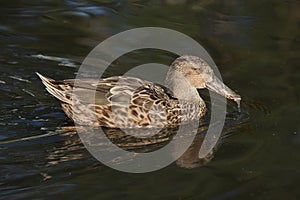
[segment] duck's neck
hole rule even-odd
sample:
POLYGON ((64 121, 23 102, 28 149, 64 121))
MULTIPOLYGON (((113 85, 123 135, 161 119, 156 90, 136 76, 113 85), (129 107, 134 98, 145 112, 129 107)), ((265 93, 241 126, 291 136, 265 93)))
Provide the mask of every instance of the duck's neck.
POLYGON ((202 104, 204 102, 203 101, 199 95, 197 90, 196 88, 191 86, 188 81, 184 78, 182 74, 172 69, 170 69, 167 74, 167 76, 165 82, 166 86, 172 90, 175 96, 175 97, 184 102, 194 103, 198 104, 202 104))

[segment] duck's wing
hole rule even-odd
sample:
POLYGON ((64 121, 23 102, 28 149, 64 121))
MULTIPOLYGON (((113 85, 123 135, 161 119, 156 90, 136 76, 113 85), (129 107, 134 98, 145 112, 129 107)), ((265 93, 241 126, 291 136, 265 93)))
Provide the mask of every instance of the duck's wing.
MULTIPOLYGON (((69 105, 73 105, 73 110, 81 107, 82 109, 77 111, 79 114, 83 112, 89 113, 89 109, 96 110, 100 122, 101 121, 108 121, 112 118, 111 114, 113 108, 123 120, 130 115, 131 121, 135 121, 140 126, 146 126, 155 123, 167 124, 166 120, 172 121, 173 119, 166 117, 179 114, 173 112, 180 112, 177 107, 178 101, 170 90, 163 86, 147 81, 132 77, 126 77, 116 76, 98 80, 94 79, 84 79, 78 80, 70 79, 61 81, 57 81, 43 76, 37 73, 46 87, 47 91, 60 100, 65 111, 69 117, 74 119, 69 105), (125 115, 127 117, 121 117, 125 115)), ((136 126, 128 122, 121 122, 128 125, 123 125, 126 127, 136 126)), ((103 124, 113 128, 112 122, 108 124, 103 124)))
POLYGON ((67 103, 71 103, 73 98, 77 98, 84 103, 91 103, 91 100, 87 98, 88 94, 92 95, 94 103, 98 104, 100 103, 96 101, 102 97, 104 102, 114 104, 118 102, 122 102, 126 100, 132 99, 132 101, 138 97, 142 99, 146 99, 154 101, 165 99, 166 100, 172 99, 176 99, 173 94, 171 90, 161 85, 157 84, 137 78, 133 77, 129 77, 115 76, 98 80, 99 79, 68 79, 60 81, 49 78, 37 73, 37 74, 42 81, 45 86, 47 91, 62 102, 67 103))

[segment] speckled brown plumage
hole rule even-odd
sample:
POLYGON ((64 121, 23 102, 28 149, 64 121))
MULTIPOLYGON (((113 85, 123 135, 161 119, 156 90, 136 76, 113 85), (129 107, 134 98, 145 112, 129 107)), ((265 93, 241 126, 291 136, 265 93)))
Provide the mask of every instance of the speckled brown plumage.
POLYGON ((214 75, 212 70, 206 62, 200 58, 193 56, 182 56, 175 60, 172 64, 166 80, 167 84, 171 89, 158 84, 132 77, 115 76, 98 80, 94 79, 68 80, 58 81, 48 78, 37 73, 46 87, 47 91, 60 100, 63 109, 69 118, 73 119, 75 123, 82 125, 101 126, 116 128, 162 127, 173 125, 192 120, 196 120, 202 117, 206 112, 206 107, 204 102, 198 94, 196 88, 205 88, 207 83, 215 91, 226 97, 239 101, 240 97, 217 79, 214 75), (180 78, 177 73, 179 73, 185 78, 180 78), (213 86, 214 81, 218 84, 213 86))
POLYGON ((69 118, 73 119, 77 123, 83 125, 88 125, 124 128, 151 127, 163 127, 166 125, 175 125, 181 122, 181 120, 185 121, 189 119, 193 120, 203 115, 205 111, 205 107, 194 104, 189 104, 179 105, 178 99, 174 97, 172 92, 163 86, 131 77, 122 77, 118 76, 102 79, 97 83, 97 80, 81 80, 86 83, 93 84, 97 84, 96 88, 96 93, 103 93, 105 105, 97 104, 90 102, 81 102, 82 97, 74 96, 82 90, 89 90, 89 88, 77 88, 78 92, 72 93, 74 85, 74 80, 55 81, 38 74, 45 85, 49 93, 50 93, 61 101, 62 108, 69 118), (131 102, 128 104, 117 98, 128 98, 131 102))

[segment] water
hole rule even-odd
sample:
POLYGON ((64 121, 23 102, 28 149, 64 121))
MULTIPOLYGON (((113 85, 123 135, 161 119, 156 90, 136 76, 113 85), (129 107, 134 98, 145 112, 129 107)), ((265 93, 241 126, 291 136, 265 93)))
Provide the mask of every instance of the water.
MULTIPOLYGON (((65 198, 90 199, 220 199, 299 199, 298 183, 300 179, 299 164, 300 127, 299 122, 299 77, 299 1, 294 0, 280 1, 197 1, 174 0, 154 1, 96 1, 54 0, 40 1, 30 0, 23 2, 13 0, 0 2, 0 71, 0 141, 0 199, 61 199, 65 198), (143 174, 127 174, 113 170, 96 161, 83 146, 75 132, 58 128, 72 125, 71 121, 66 118, 57 101, 47 93, 35 73, 36 71, 57 79, 73 78, 82 60, 97 44, 113 34, 129 29, 144 26, 156 26, 174 29, 192 37, 207 49, 218 66, 225 83, 242 95, 241 109, 248 117, 241 127, 237 124, 229 128, 230 136, 226 137, 218 147, 211 161, 204 166, 192 168, 185 168, 178 162, 156 172, 143 174)), ((138 64, 152 62, 169 63, 173 55, 144 50, 135 52, 121 58, 113 64, 107 75, 120 74, 138 64)), ((229 117, 237 117, 233 104, 229 112, 229 117)))

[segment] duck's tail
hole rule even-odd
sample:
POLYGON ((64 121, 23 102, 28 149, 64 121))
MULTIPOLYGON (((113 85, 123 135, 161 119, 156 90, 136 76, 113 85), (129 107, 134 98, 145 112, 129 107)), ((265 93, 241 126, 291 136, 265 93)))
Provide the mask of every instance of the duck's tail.
POLYGON ((71 104, 72 102, 71 94, 72 92, 72 88, 68 85, 65 84, 61 82, 58 82, 50 78, 44 76, 37 72, 36 73, 42 81, 42 83, 46 86, 46 90, 51 94, 62 102, 64 103, 71 104))

